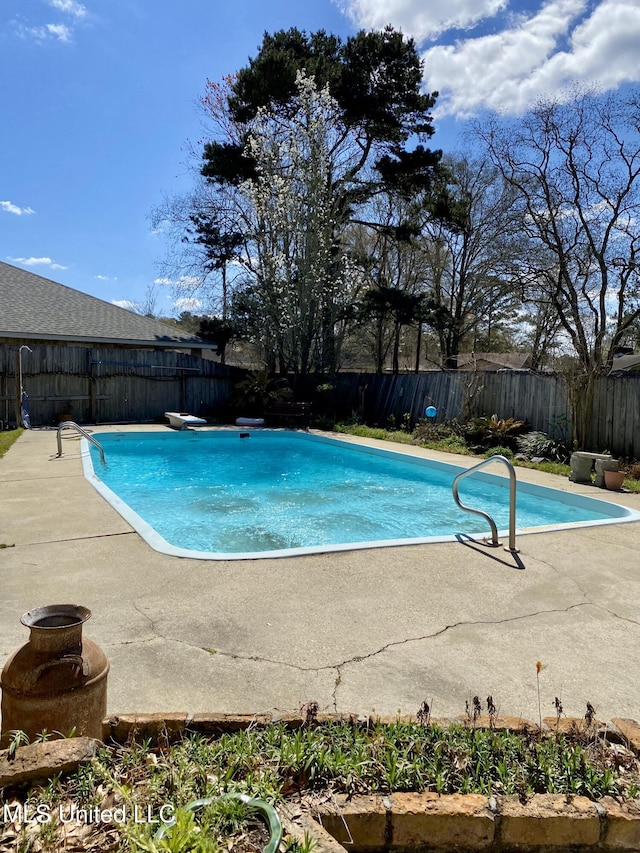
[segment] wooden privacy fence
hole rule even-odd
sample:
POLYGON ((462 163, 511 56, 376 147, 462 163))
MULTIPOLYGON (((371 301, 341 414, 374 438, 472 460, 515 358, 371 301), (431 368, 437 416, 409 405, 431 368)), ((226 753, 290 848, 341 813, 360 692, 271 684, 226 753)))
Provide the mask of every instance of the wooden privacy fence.
MULTIPOLYGON (((555 438, 572 441, 573 437, 566 380, 562 376, 504 371, 492 372, 434 371, 421 374, 384 375, 368 374, 344 374, 339 377, 336 391, 350 396, 352 409, 358 412, 365 421, 385 426, 391 418, 399 428, 408 413, 411 424, 424 417, 427 406, 434 406, 438 409, 437 422, 494 414, 501 418, 515 418, 525 420, 531 429, 544 432, 555 438)), ((640 458, 640 374, 601 377, 597 384, 588 442, 589 449, 601 451, 607 450, 623 458, 640 458)))
MULTIPOLYGON (((194 414, 215 414, 227 401, 234 383, 245 375, 245 371, 227 367, 209 360, 179 352, 111 348, 50 346, 33 344, 31 353, 23 349, 22 358, 23 387, 28 395, 31 423, 35 426, 51 424, 64 415, 79 422, 147 421, 162 418, 165 410, 188 411, 194 414)), ((17 422, 16 411, 19 395, 18 346, 0 346, 0 421, 6 423, 17 422)))
MULTIPOLYGON (((246 375, 246 371, 176 351, 33 345, 32 352, 22 351, 23 385, 29 397, 31 421, 34 426, 52 424, 63 414, 81 423, 161 420, 165 411, 186 411, 199 416, 223 412, 234 384, 246 375)), ((386 426, 392 416, 399 427, 407 413, 412 427, 430 405, 438 408, 437 422, 483 415, 523 419, 531 428, 571 442, 573 437, 566 381, 561 376, 509 371, 488 372, 435 371, 418 374, 340 374, 334 386, 342 417, 356 411, 366 422, 386 426)), ((623 458, 640 458, 640 374, 601 377, 597 383, 588 442, 589 450, 608 451, 623 458)), ((0 425, 17 422, 16 411, 19 393, 18 346, 0 345, 0 425)))

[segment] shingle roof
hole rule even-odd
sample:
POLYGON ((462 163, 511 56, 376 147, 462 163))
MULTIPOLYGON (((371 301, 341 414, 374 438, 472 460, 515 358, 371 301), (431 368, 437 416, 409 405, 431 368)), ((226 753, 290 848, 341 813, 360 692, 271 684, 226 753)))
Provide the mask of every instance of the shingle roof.
POLYGON ((614 373, 618 371, 622 371, 627 372, 640 370, 640 354, 627 354, 614 357, 610 373, 614 373))
POLYGON ((59 340, 98 343, 108 343, 163 347, 214 348, 215 344, 184 333, 179 329, 151 318, 142 316, 33 273, 0 261, 0 338, 15 338, 31 340, 59 340))
POLYGON ((474 353, 460 353, 458 356, 458 367, 460 370, 464 366, 477 366, 481 369, 486 370, 511 369, 515 370, 528 368, 530 364, 531 354, 518 352, 476 352, 474 353))

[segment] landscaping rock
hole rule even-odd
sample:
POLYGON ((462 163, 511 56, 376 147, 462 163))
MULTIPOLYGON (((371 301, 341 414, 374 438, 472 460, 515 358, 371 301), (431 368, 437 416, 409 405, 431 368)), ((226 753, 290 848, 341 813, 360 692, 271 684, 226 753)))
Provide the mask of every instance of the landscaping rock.
POLYGON ((53 740, 22 746, 17 749, 13 758, 9 757, 8 749, 0 752, 0 788, 11 786, 16 787, 45 780, 59 773, 67 774, 75 772, 80 764, 89 762, 95 756, 99 741, 85 737, 53 740))
POLYGON ((509 730, 510 731, 523 733, 537 731, 539 728, 538 724, 520 717, 504 716, 495 715, 492 719, 489 715, 483 714, 479 715, 474 722, 467 714, 459 716, 458 721, 471 728, 483 729, 501 731, 509 730))
POLYGON ((126 743, 129 738, 148 739, 157 744, 163 740, 174 741, 185 733, 188 715, 185 711, 177 713, 139 714, 123 714, 107 718, 103 722, 103 739, 106 740, 110 738, 118 743, 126 743))
POLYGON ((375 795, 359 795, 352 798, 342 795, 336 795, 329 804, 324 805, 321 811, 321 824, 343 847, 356 849, 360 851, 379 850, 385 846, 387 822, 387 809, 382 797, 375 795))
POLYGON ((640 851, 640 805, 633 802, 621 803, 610 797, 605 797, 598 802, 606 811, 606 832, 604 843, 606 849, 618 851, 640 851))
POLYGON ((392 846, 399 849, 412 850, 427 846, 449 850, 463 849, 467 851, 483 850, 493 845, 495 830, 495 818, 488 806, 488 801, 485 796, 473 794, 465 795, 454 794, 444 797, 432 792, 418 794, 406 793, 390 795, 392 828, 392 846))
POLYGON ((568 797, 563 795, 545 794, 537 794, 528 799, 526 803, 522 803, 517 797, 508 797, 500 798, 499 805, 501 815, 500 826, 500 842, 508 848, 516 845, 538 847, 578 847, 598 844, 600 833, 600 821, 596 805, 585 797, 568 797))
POLYGON ((562 717, 559 719, 555 716, 543 717, 543 722, 547 728, 554 732, 562 734, 579 736, 599 734, 603 729, 604 725, 601 721, 594 720, 589 724, 584 718, 562 717))
POLYGON ((636 754, 640 754, 640 724, 634 720, 622 718, 613 718, 611 721, 621 733, 628 742, 630 746, 636 754))

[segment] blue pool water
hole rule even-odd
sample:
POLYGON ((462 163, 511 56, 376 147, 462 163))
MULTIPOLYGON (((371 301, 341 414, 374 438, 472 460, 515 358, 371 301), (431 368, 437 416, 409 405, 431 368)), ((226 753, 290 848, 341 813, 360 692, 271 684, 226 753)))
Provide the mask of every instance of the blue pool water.
MULTIPOLYGON (((108 466, 102 468, 95 447, 84 451, 85 472, 95 486, 154 548, 172 554, 220 559, 277 556, 378 545, 406 544, 450 538, 458 534, 489 534, 485 520, 460 510, 453 501, 451 484, 461 468, 389 450, 375 449, 304 433, 258 430, 245 434, 236 431, 95 433, 104 450, 108 466)), ((626 520, 636 514, 614 504, 518 482, 516 515, 518 530, 626 520)), ((459 494, 464 503, 492 513, 500 530, 508 529, 508 479, 480 472, 462 481, 459 494)))

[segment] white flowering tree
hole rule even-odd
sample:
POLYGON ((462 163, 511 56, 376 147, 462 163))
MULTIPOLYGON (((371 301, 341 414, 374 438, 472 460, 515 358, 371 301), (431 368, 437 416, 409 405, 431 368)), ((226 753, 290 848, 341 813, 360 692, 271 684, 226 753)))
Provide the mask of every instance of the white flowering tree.
POLYGON ((342 335, 358 286, 358 278, 344 250, 337 206, 342 196, 335 188, 346 179, 358 156, 342 126, 338 106, 326 87, 318 91, 315 80, 299 70, 297 77, 297 94, 282 111, 261 107, 252 123, 246 146, 246 157, 256 165, 254 175, 240 185, 248 251, 245 262, 253 274, 249 289, 253 305, 253 333, 265 350, 275 353, 280 371, 304 374, 335 362, 342 335))

